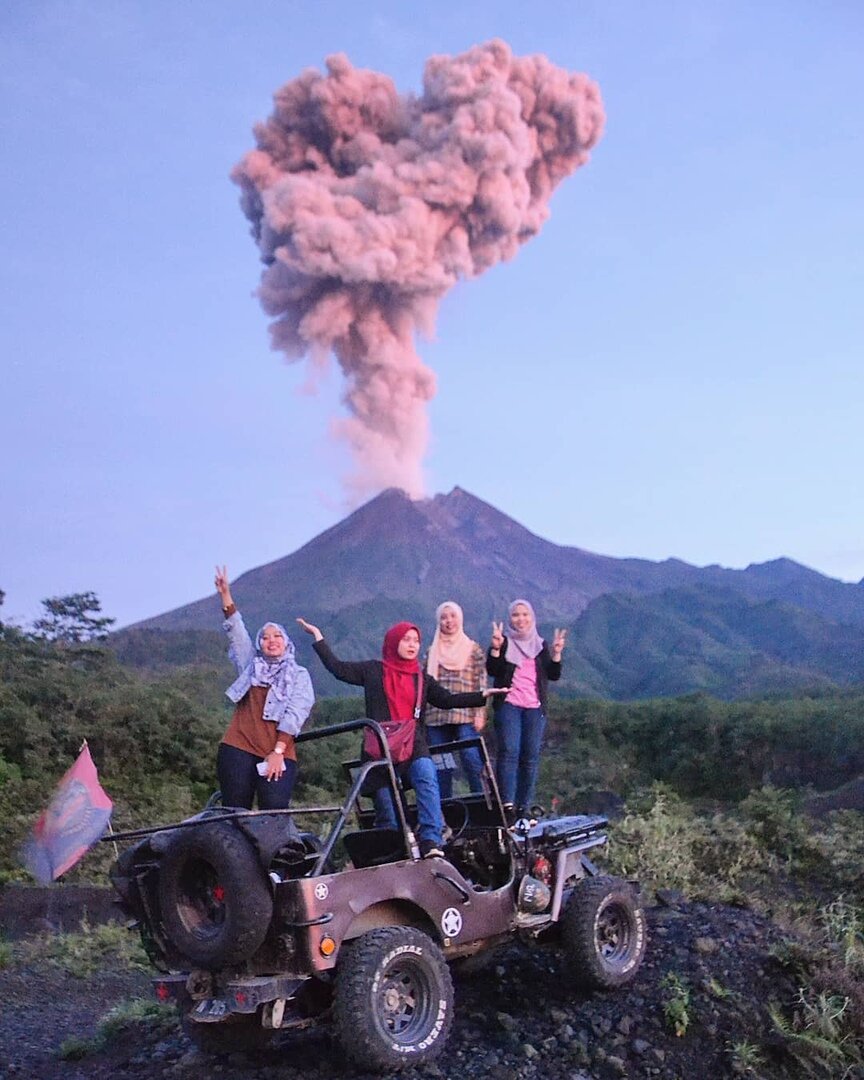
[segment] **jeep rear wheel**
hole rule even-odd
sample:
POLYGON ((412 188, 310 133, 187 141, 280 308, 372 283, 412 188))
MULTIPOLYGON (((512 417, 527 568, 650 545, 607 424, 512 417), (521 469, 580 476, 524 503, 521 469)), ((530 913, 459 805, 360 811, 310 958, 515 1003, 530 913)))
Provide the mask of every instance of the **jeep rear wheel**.
POLYGON ((575 985, 585 990, 600 990, 613 989, 624 985, 633 979, 644 957, 647 941, 646 918, 632 888, 626 881, 612 877, 583 878, 575 887, 562 916, 562 931, 565 948, 573 966, 571 977, 575 985))
POLYGON ((167 935, 178 952, 198 966, 211 969, 236 964, 250 957, 264 941, 272 916, 272 895, 256 852, 248 839, 230 824, 202 824, 193 829, 179 830, 168 846, 161 862, 159 881, 160 908, 167 935))
POLYGON ((430 1061, 444 1049, 452 1021, 453 989, 449 970, 438 946, 423 932, 409 927, 389 927, 371 931, 343 947, 337 971, 334 1004, 334 1022, 337 1036, 346 1054, 360 1066, 372 1069, 396 1070, 430 1061))

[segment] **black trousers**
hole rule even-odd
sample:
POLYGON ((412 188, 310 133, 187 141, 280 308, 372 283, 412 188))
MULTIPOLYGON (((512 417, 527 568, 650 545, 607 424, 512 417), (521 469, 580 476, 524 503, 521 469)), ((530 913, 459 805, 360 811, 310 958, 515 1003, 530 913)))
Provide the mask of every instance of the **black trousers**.
POLYGON ((269 781, 257 772, 257 764, 265 759, 258 756, 220 742, 217 755, 217 775, 221 793, 222 805, 252 809, 254 799, 257 794, 258 808, 264 810, 289 808, 297 771, 297 762, 289 758, 285 759, 285 770, 278 780, 269 781))

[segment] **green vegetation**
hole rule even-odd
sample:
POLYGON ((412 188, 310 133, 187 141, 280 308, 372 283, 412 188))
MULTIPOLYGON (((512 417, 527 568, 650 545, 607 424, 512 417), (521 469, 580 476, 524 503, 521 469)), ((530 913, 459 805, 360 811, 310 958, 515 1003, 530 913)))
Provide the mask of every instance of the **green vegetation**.
POLYGON ((134 999, 120 1004, 109 1011, 100 1023, 97 1039, 100 1045, 105 1045, 133 1026, 143 1026, 162 1032, 169 1032, 177 1027, 177 1009, 173 1003, 161 1003, 148 999, 134 999))
POLYGON ((577 801, 583 792, 603 788, 623 795, 660 779, 688 798, 736 801, 760 787, 832 789, 864 772, 864 693, 860 690, 726 703, 703 694, 633 703, 558 700, 553 703, 548 740, 555 752, 544 755, 542 788, 566 802, 577 801))
POLYGON ((137 937, 118 924, 108 924, 92 927, 85 922, 79 932, 55 934, 47 933, 27 938, 9 947, 9 962, 28 964, 48 964, 75 978, 86 978, 108 966, 133 967, 149 971, 150 964, 137 937))
POLYGON ((674 972, 668 972, 661 982, 663 989, 663 1012, 667 1023, 678 1037, 685 1036, 691 1021, 691 999, 690 990, 686 983, 674 972))
MULTIPOLYGON (((678 888, 690 897, 758 906, 791 928, 788 941, 772 958, 790 974, 799 992, 793 1000, 770 1004, 774 1029, 807 1073, 836 1077, 864 1062, 864 879, 864 815, 827 793, 864 775, 864 690, 833 691, 725 703, 702 694, 634 703, 557 699, 551 715, 538 796, 567 814, 611 806, 619 811, 603 868, 641 880, 645 889, 678 888)), ((198 664, 140 674, 123 666, 109 649, 95 641, 40 640, 0 624, 0 816, 7 825, 0 843, 0 881, 24 877, 15 852, 86 737, 106 790, 115 802, 115 831, 175 821, 202 808, 215 786, 215 749, 229 719, 227 667, 198 664)), ((112 926, 0 945, 0 965, 36 961, 57 965, 75 975, 96 971, 114 957, 146 966, 144 955, 126 931, 112 926)), ((356 755, 360 738, 353 734, 301 748, 297 803, 320 806, 338 801, 342 790, 341 763, 356 755)), ((665 1020, 681 1038, 692 1034, 697 1003, 733 993, 718 983, 691 986, 673 971, 667 976, 662 1006, 665 1020)), ((322 699, 309 722, 314 726, 344 722, 362 715, 362 697, 322 699)), ((169 1023, 160 1006, 132 1004, 114 1015, 98 1038, 110 1039, 126 1023, 169 1023)), ((111 844, 99 844, 65 879, 102 881, 114 854, 111 844)), ((728 1046, 735 1072, 755 1076, 768 1051, 750 1039, 728 1046)), ((63 1045, 68 1060, 91 1051, 96 1044, 76 1040, 63 1045)))
POLYGON ((764 1055, 756 1045, 746 1040, 733 1043, 728 1047, 734 1070, 741 1075, 757 1075, 758 1071, 764 1060, 764 1055))
POLYGON ((864 943, 860 902, 841 896, 820 907, 795 939, 775 951, 774 958, 790 975, 798 987, 797 999, 783 1007, 776 1002, 769 1005, 768 1012, 777 1032, 783 1037, 789 1050, 798 1061, 805 1075, 843 1077, 860 1075, 855 1069, 864 1063, 864 943))
MULTIPOLYGON (((75 758, 86 737, 104 786, 116 803, 112 826, 118 830, 186 815, 202 806, 212 789, 215 747, 224 725, 224 717, 200 704, 185 688, 183 675, 170 680, 146 681, 125 671, 106 648, 90 644, 70 645, 36 641, 7 629, 0 640, 0 817, 7 823, 0 856, 0 873, 7 878, 19 872, 16 853, 38 814, 46 805, 58 781, 75 758)), ((72 881, 103 873, 113 856, 109 845, 99 845, 69 877, 72 881)))
MULTIPOLYGON (((728 889, 738 888, 751 870, 802 861, 823 876, 828 868, 842 891, 854 886, 854 868, 864 851, 858 817, 833 822, 808 844, 799 811, 805 788, 831 788, 864 772, 864 693, 835 692, 812 696, 727 703, 700 695, 630 704, 558 699, 553 706, 538 795, 547 805, 554 796, 561 811, 583 811, 588 795, 603 790, 629 802, 624 827, 616 830, 620 864, 629 866, 648 829, 659 846, 655 867, 639 867, 658 882, 676 880, 689 887, 711 884, 710 857, 722 862, 728 889), (747 828, 736 818, 738 803, 747 828)), ((0 815, 8 825, 0 842, 0 881, 23 876, 15 853, 86 737, 103 784, 115 802, 114 831, 173 821, 201 809, 215 786, 215 751, 230 714, 224 691, 230 673, 217 666, 189 666, 142 675, 124 667, 103 644, 39 641, 0 623, 0 815)), ((312 805, 331 803, 341 789, 341 762, 355 756, 358 739, 351 734, 302 756, 297 800, 312 805)), ((319 700, 311 724, 337 723, 362 714, 362 699, 356 696, 319 700)), ((67 880, 100 880, 114 855, 110 844, 100 844, 67 876, 67 880)))
POLYGON ((725 699, 776 693, 789 697, 815 687, 849 686, 864 679, 864 634, 858 609, 861 597, 853 591, 840 610, 831 601, 809 604, 795 588, 779 590, 776 598, 748 596, 737 589, 701 582, 637 596, 628 591, 606 593, 593 600, 571 628, 563 680, 573 692, 623 700, 666 697, 697 690, 725 699))
POLYGON ((68 1038, 61 1045, 57 1055, 64 1060, 79 1060, 103 1050, 132 1028, 145 1028, 160 1035, 166 1035, 176 1030, 178 1023, 177 1009, 173 1004, 164 1004, 147 999, 135 999, 118 1004, 101 1019, 95 1038, 86 1039, 75 1036, 68 1038))
POLYGON ((79 644, 84 642, 104 639, 116 619, 101 615, 101 603, 94 592, 84 592, 42 600, 43 615, 33 623, 33 630, 36 637, 48 641, 79 644))

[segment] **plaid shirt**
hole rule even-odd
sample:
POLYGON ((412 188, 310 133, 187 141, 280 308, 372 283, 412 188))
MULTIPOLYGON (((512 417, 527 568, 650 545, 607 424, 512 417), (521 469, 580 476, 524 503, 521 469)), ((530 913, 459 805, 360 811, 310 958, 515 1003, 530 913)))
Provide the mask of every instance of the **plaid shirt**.
MULTIPOLYGON (((479 644, 475 643, 467 667, 459 672, 440 667, 438 674, 433 676, 440 685, 452 693, 476 692, 485 689, 487 685, 487 679, 485 667, 485 655, 479 644)), ((429 706, 424 715, 425 723, 430 726, 439 726, 447 724, 473 724, 476 717, 485 715, 485 708, 465 708, 444 710, 429 706)))

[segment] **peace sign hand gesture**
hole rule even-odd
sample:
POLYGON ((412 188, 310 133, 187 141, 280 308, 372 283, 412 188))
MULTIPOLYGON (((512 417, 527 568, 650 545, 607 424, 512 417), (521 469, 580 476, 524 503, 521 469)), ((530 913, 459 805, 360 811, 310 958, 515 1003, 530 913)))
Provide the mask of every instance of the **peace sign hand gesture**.
POLYGON ((562 653, 566 643, 566 636, 567 632, 566 628, 555 628, 551 652, 553 661, 560 661, 562 653))
POLYGON ((232 599, 231 592, 227 572, 227 566, 221 566, 217 565, 215 569, 215 575, 214 584, 222 602, 223 608, 231 607, 232 599))
POLYGON ((493 651, 499 651, 504 643, 503 622, 497 622, 493 621, 492 626, 491 647, 493 651))

